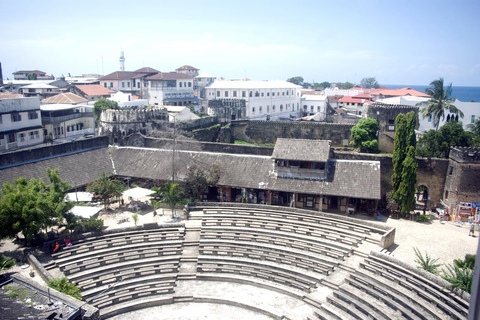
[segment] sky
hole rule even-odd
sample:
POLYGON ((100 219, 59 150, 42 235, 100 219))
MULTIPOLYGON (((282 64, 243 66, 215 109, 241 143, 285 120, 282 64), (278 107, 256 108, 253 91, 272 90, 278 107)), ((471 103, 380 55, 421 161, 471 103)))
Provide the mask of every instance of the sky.
POLYGON ((290 77, 301 76, 308 82, 351 82, 357 84, 365 77, 375 77, 380 84, 425 85, 440 77, 456 86, 480 86, 480 42, 478 36, 480 29, 480 1, 409 0, 397 1, 369 0, 333 1, 313 0, 295 1, 291 0, 195 1, 184 0, 178 1, 102 1, 63 1, 0 0, 0 58, 4 78, 13 79, 12 71, 38 69, 54 76, 93 73, 107 74, 120 70, 119 57, 122 48, 125 55, 125 70, 130 71, 149 66, 163 72, 173 71, 183 65, 191 65, 208 74, 229 79, 246 77, 255 80, 285 80, 290 77))

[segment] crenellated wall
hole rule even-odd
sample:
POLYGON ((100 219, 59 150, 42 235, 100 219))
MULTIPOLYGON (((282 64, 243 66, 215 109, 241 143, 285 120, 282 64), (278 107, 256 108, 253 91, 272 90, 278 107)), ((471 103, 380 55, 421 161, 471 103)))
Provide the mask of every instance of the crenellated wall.
POLYGON ((260 144, 269 143, 275 143, 278 138, 313 139, 328 140, 332 140, 332 146, 347 146, 350 140, 350 130, 354 124, 338 124, 314 122, 282 121, 257 121, 241 120, 239 121, 232 121, 230 125, 232 130, 233 139, 246 141, 260 144))
POLYGON ((152 133, 153 131, 161 129, 168 124, 168 114, 166 109, 160 108, 155 108, 151 109, 143 109, 107 110, 101 113, 99 123, 101 135, 107 135, 112 143, 120 141, 127 136, 133 133, 139 132, 145 135, 152 133))

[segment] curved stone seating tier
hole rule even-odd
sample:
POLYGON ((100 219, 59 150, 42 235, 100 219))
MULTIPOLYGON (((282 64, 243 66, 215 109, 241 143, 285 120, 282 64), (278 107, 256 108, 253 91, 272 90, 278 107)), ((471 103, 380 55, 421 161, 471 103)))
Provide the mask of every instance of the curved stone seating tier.
MULTIPOLYGON (((375 280, 384 282, 388 281, 406 290, 411 294, 414 293, 418 299, 424 299, 439 310, 444 313, 455 319, 463 319, 468 316, 469 303, 455 294, 451 292, 446 288, 439 285, 422 276, 393 263, 377 257, 371 256, 365 260, 365 262, 360 264, 360 268, 375 274, 375 280)), ((366 273, 362 273, 367 277, 366 273)))
POLYGON ((234 226, 250 228, 256 228, 283 231, 291 233, 306 235, 313 238, 321 238, 346 244, 350 246, 357 246, 361 241, 367 238, 363 235, 356 235, 349 232, 351 231, 327 230, 323 230, 318 227, 320 225, 298 222, 294 222, 289 220, 266 217, 252 216, 241 216, 221 214, 222 215, 210 215, 203 217, 202 226, 234 226))
POLYGON ((96 253, 86 256, 83 254, 78 259, 76 256, 72 256, 73 258, 65 262, 57 264, 61 271, 66 275, 83 271, 89 269, 127 261, 174 255, 179 256, 181 255, 183 250, 181 241, 169 242, 171 241, 162 241, 164 242, 159 242, 143 244, 129 245, 111 250, 107 249, 90 252, 88 253, 96 253))
POLYGON ((292 265, 296 267, 327 275, 340 263, 331 259, 303 252, 299 250, 288 250, 283 247, 267 244, 237 241, 221 240, 210 240, 204 239, 200 241, 199 249, 199 253, 203 255, 226 256, 256 259, 264 261, 269 261, 283 264, 292 265))
POLYGON ((345 257, 350 255, 353 251, 351 247, 344 244, 322 239, 313 239, 307 236, 288 233, 288 232, 266 229, 259 229, 232 227, 215 226, 213 227, 202 227, 201 234, 201 239, 213 239, 239 241, 248 241, 262 243, 266 243, 293 248, 326 256, 338 260, 344 260, 345 257))
POLYGON ((52 255, 56 261, 61 262, 74 255, 82 254, 82 255, 90 251, 96 251, 107 248, 116 247, 120 247, 136 243, 142 244, 146 242, 154 241, 183 240, 184 228, 172 228, 170 229, 163 228, 159 229, 149 229, 133 233, 129 232, 124 238, 117 234, 109 234, 95 239, 90 241, 83 241, 80 243, 76 243, 70 247, 66 247, 61 251, 52 255))
POLYGON ((210 272, 217 273, 230 273, 264 279, 299 289, 305 292, 310 292, 311 288, 316 288, 321 281, 323 277, 318 275, 314 276, 276 264, 265 261, 261 261, 249 260, 231 257, 199 256, 197 264, 197 273, 206 273, 210 272))
POLYGON ((375 234, 383 235, 387 232, 383 229, 372 226, 359 223, 354 221, 350 221, 323 214, 319 215, 315 211, 301 212, 297 210, 293 211, 288 211, 283 208, 277 208, 273 209, 269 206, 259 207, 245 207, 241 206, 237 207, 230 207, 226 206, 216 207, 205 207, 200 205, 193 208, 196 209, 202 209, 205 214, 228 213, 240 215, 248 215, 274 217, 285 219, 308 222, 322 225, 323 226, 331 226, 336 228, 350 230, 359 233, 363 233, 368 235, 375 234))

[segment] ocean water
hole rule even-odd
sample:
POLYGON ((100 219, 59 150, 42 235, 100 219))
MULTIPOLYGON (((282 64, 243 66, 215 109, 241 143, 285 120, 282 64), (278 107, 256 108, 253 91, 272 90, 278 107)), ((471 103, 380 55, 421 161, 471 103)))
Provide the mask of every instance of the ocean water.
MULTIPOLYGON (((480 87, 466 86, 452 86, 452 94, 451 96, 463 102, 469 102, 471 101, 480 102, 480 87)), ((421 92, 425 92, 426 88, 431 87, 427 85, 381 85, 391 89, 396 89, 403 88, 407 87, 421 92)))

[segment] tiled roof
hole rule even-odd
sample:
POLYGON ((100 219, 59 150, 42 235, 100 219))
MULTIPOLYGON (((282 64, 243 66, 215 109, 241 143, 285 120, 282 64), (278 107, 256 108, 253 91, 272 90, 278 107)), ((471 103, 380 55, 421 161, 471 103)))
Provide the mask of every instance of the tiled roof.
POLYGON ((321 91, 304 91, 303 93, 302 91, 302 96, 305 95, 323 95, 321 91))
POLYGON ((231 80, 227 80, 218 79, 206 88, 219 89, 271 89, 299 89, 302 87, 286 81, 280 80, 259 81, 231 80))
POLYGON ((156 73, 161 72, 153 68, 148 67, 144 67, 134 71, 136 73, 156 73))
POLYGON ((328 96, 329 103, 330 102, 338 102, 342 97, 343 99, 343 95, 337 95, 333 96, 328 96))
POLYGON ((21 98, 24 96, 21 94, 16 94, 7 92, 5 93, 0 93, 0 99, 12 99, 21 98))
POLYGON ((330 140, 318 140, 296 139, 277 138, 272 156, 275 159, 295 160, 314 161, 321 161, 323 162, 328 160, 330 151, 330 140))
POLYGON ((136 72, 126 71, 118 71, 111 73, 100 78, 99 79, 100 81, 111 80, 129 80, 133 78, 133 77, 138 74, 136 72))
POLYGON ((176 71, 181 70, 179 71, 188 70, 192 70, 196 71, 200 70, 189 65, 185 65, 183 66, 182 66, 176 69, 176 71))
MULTIPOLYGON (((326 181, 280 178, 271 173, 275 161, 270 156, 262 156, 176 150, 175 155, 176 179, 181 181, 185 179, 189 167, 194 165, 204 168, 210 168, 216 164, 221 168, 219 185, 272 190, 352 197, 370 199, 380 199, 380 161, 348 161, 340 160, 329 161, 328 174, 326 181)), ((111 152, 111 159, 108 148, 104 148, 36 162, 0 170, 0 184, 10 182, 22 176, 28 179, 35 178, 41 178, 47 182, 46 167, 59 168, 60 177, 65 181, 75 187, 94 181, 104 172, 112 172, 116 175, 150 179, 170 180, 172 172, 172 150, 128 147, 115 147, 111 152)))
POLYGON ((340 103, 373 103, 373 101, 366 99, 360 99, 350 96, 345 96, 337 101, 340 103))
POLYGON ((365 94, 360 94, 353 96, 352 97, 352 98, 361 99, 373 99, 374 97, 374 96, 369 94, 363 93, 365 94))
POLYGON ((69 183, 73 187, 80 186, 98 179, 103 172, 113 172, 112 163, 107 148, 102 148, 97 150, 81 152, 76 154, 58 157, 50 159, 17 166, 0 170, 0 185, 6 182, 13 183, 16 178, 23 177, 29 179, 34 178, 38 179, 40 178, 47 182, 49 181, 46 172, 47 166, 53 169, 58 168, 60 176, 65 182, 69 183))
POLYGON ((430 97, 428 94, 420 92, 421 91, 414 90, 410 88, 403 88, 399 89, 377 89, 373 92, 370 93, 373 95, 394 96, 408 96, 426 97, 430 97))
POLYGON ((193 80, 194 78, 188 75, 182 73, 178 73, 174 72, 164 73, 160 72, 160 73, 150 76, 145 79, 150 80, 193 80))
POLYGON ((68 92, 66 93, 61 93, 45 99, 41 100, 42 103, 53 104, 76 104, 81 103, 89 101, 88 100, 75 94, 68 92))
POLYGON ((46 75, 46 73, 42 71, 38 70, 20 70, 13 73, 14 74, 22 74, 27 73, 31 74, 34 73, 38 75, 46 75))
POLYGON ((114 92, 112 90, 108 89, 101 85, 97 84, 93 85, 75 85, 75 87, 82 91, 85 95, 90 96, 103 96, 110 95, 114 92))
MULTIPOLYGON (((250 188, 329 195, 344 196, 369 199, 381 199, 380 180, 380 161, 347 161, 339 160, 329 162, 329 173, 326 181, 279 178, 272 174, 273 158, 266 156, 242 155, 186 151, 177 151, 175 155, 176 179, 181 180, 185 179, 189 167, 194 165, 204 168, 209 168, 216 164, 221 168, 219 185, 250 188)), ((125 147, 116 147, 112 153, 117 175, 160 180, 170 180, 172 173, 172 150, 125 147)))

